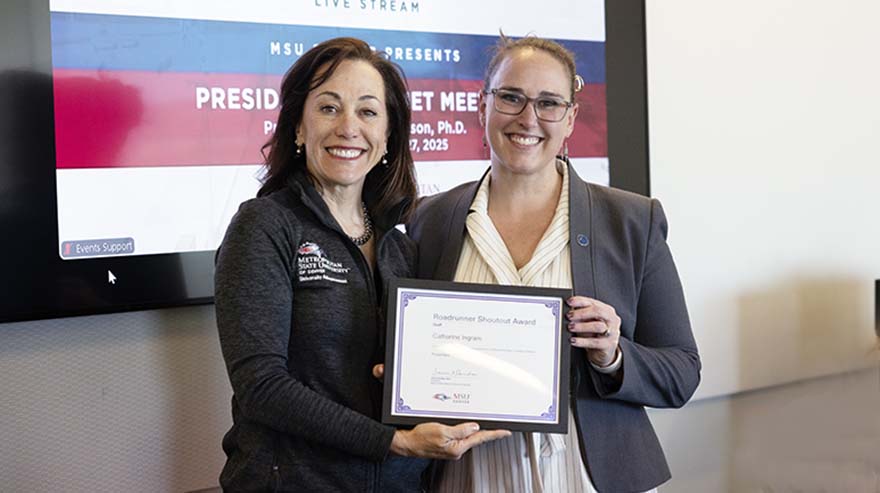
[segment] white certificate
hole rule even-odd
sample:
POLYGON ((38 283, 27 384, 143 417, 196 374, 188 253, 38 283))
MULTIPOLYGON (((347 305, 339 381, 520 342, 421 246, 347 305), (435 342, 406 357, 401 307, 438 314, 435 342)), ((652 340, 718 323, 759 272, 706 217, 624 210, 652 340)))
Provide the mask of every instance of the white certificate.
POLYGON ((392 281, 389 292, 388 329, 386 340, 385 401, 383 421, 393 424, 414 424, 427 421, 450 423, 477 421, 482 427, 563 433, 567 432, 569 360, 570 349, 565 328, 566 298, 572 294, 568 290, 455 283, 406 279, 392 281))

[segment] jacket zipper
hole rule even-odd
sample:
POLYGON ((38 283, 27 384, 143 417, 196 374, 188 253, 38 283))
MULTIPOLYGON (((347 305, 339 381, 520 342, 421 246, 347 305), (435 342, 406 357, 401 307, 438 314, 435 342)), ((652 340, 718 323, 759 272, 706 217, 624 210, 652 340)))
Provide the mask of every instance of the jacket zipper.
MULTIPOLYGON (((357 246, 352 244, 359 254, 357 255, 366 275, 368 292, 371 305, 375 308, 374 321, 378 322, 381 318, 379 316, 381 308, 378 305, 379 300, 376 290, 374 274, 372 269, 362 250, 357 246)), ((381 463, 373 463, 368 466, 372 471, 372 486, 371 491, 380 492, 381 472, 381 463)), ((378 266, 380 247, 381 243, 387 234, 387 232, 381 238, 377 238, 375 247, 376 261, 376 267, 378 270, 378 266)), ((372 402, 372 408, 376 409, 376 402, 372 402)), ((378 407, 381 411, 381 400, 378 407)), ((350 241, 347 235, 345 240, 350 241)), ((384 330, 380 326, 379 331, 384 330)))
POLYGON ((276 493, 280 490, 281 484, 280 470, 278 463, 278 457, 279 439, 277 435, 273 439, 273 456, 271 473, 272 483, 272 491, 276 493))

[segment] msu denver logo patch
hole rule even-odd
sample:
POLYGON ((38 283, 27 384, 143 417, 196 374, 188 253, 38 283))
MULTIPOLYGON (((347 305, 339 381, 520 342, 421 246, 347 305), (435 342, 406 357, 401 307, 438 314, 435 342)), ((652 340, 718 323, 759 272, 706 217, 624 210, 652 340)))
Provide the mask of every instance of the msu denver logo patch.
POLYGON ((316 244, 311 242, 305 242, 298 248, 297 253, 299 256, 310 255, 315 255, 319 257, 323 257, 323 252, 320 247, 316 244))
POLYGON ((341 263, 331 261, 326 255, 320 246, 312 242, 304 242, 297 249, 297 273, 299 282, 304 283, 322 280, 329 281, 341 284, 349 283, 345 276, 350 270, 348 267, 344 267, 341 263))

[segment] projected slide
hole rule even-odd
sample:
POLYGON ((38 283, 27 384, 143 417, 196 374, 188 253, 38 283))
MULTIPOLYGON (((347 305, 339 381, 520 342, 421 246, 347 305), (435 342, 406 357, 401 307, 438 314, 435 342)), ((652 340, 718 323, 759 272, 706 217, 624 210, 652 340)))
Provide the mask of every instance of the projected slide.
POLYGON ((496 42, 499 27, 512 37, 532 33, 560 40, 577 55, 578 71, 588 84, 577 97, 581 107, 568 151, 585 179, 608 184, 605 78, 604 10, 602 1, 546 1, 541 3, 497 0, 478 2, 371 0, 252 0, 248 2, 145 2, 138 0, 56 0, 50 1, 57 159, 59 255, 66 259, 215 250, 239 204, 257 193, 261 171, 260 149, 275 129, 281 77, 305 50, 326 39, 343 35, 362 38, 402 67, 408 79, 413 115, 411 150, 415 156, 421 194, 433 194, 480 176, 488 164, 478 122, 477 104, 489 48, 496 42))

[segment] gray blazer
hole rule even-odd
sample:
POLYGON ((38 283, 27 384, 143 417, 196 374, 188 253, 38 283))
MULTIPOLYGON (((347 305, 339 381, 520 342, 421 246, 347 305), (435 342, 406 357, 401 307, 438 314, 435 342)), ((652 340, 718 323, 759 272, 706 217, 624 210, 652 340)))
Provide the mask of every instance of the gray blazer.
MULTIPOLYGON (((574 294, 597 299, 614 307, 621 319, 622 379, 616 380, 593 370, 581 349, 572 348, 572 403, 584 463, 598 491, 641 492, 655 487, 671 478, 668 465, 644 407, 675 408, 683 406, 694 393, 700 380, 701 363, 690 325, 680 280, 666 241, 667 223, 659 201, 616 189, 585 183, 570 166, 570 243, 574 294)), ((480 183, 471 182, 422 201, 407 230, 419 247, 418 277, 452 281, 465 235, 465 220, 480 183)))

